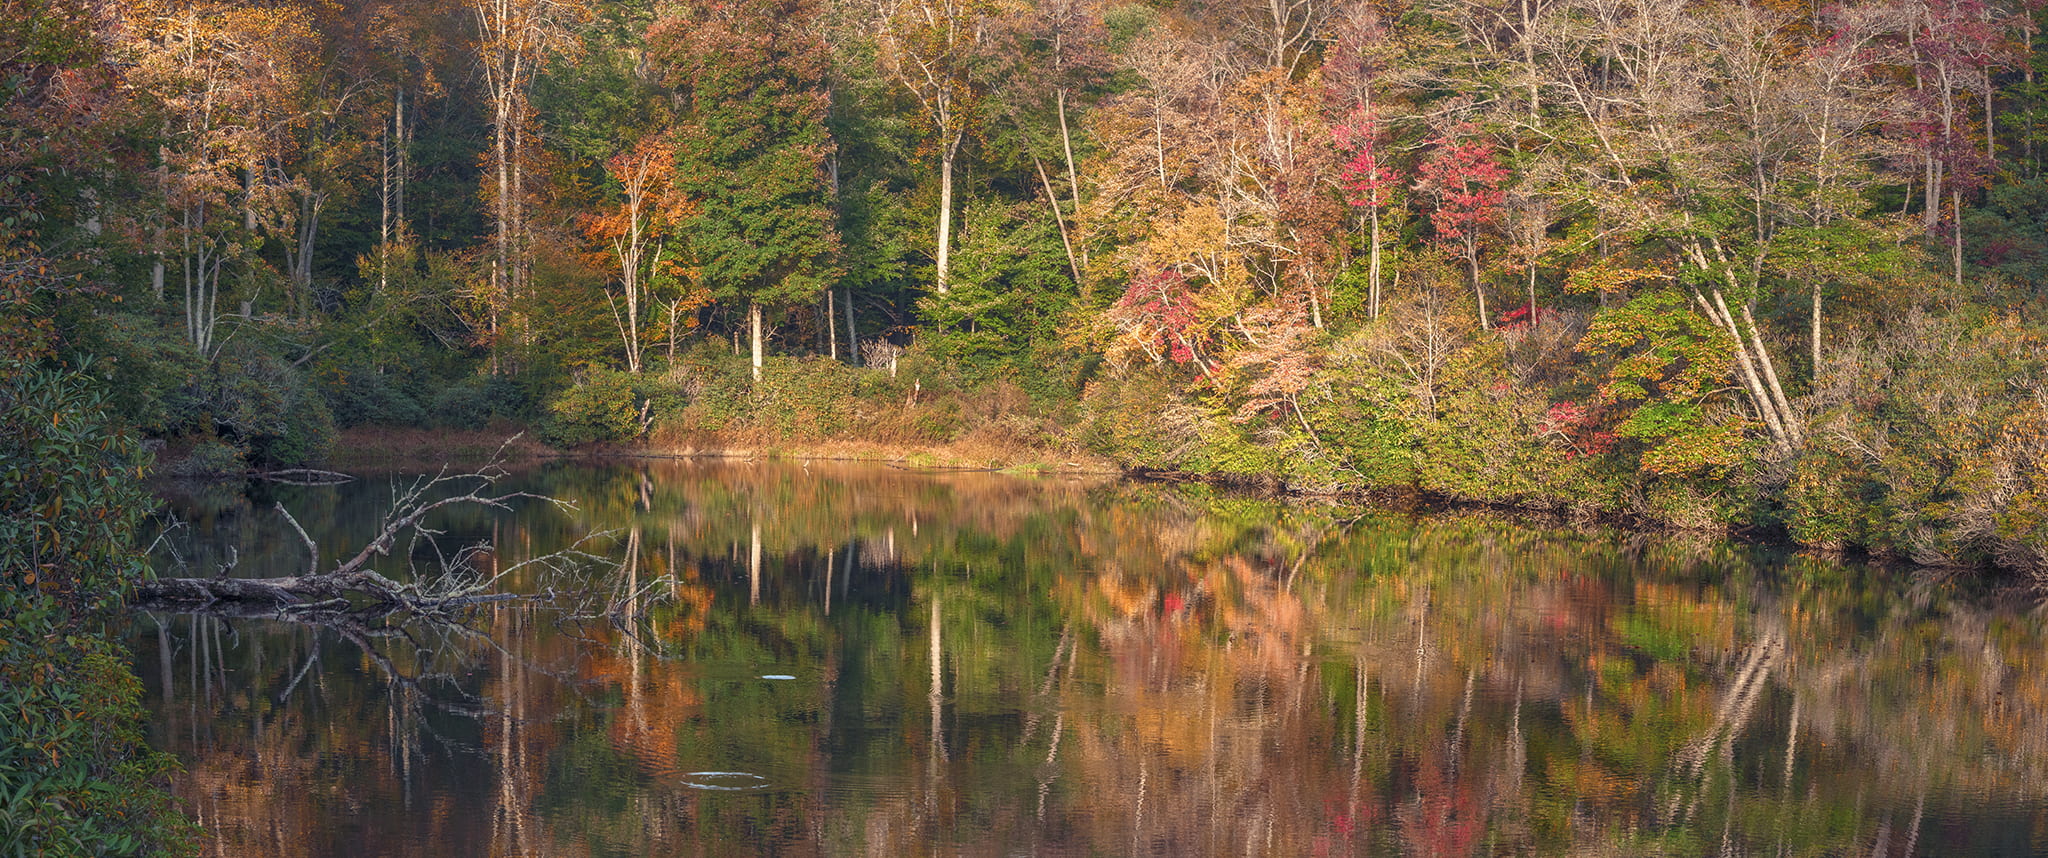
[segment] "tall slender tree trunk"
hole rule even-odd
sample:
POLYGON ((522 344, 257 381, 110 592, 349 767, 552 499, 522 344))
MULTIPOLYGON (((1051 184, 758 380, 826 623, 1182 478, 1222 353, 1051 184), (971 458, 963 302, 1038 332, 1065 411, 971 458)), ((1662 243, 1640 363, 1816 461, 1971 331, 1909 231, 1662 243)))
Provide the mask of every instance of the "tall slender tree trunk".
MULTIPOLYGON (((2037 158, 2034 139, 2036 135, 2024 124, 2020 133, 2023 147, 2022 158, 2032 167, 2033 175, 2038 176, 2041 166, 2037 158)), ((2023 39, 2021 55, 2030 58, 2034 56, 2035 22, 2031 14, 2021 14, 2023 39)), ((2030 60, 2020 62, 2025 90, 2030 93, 2034 92, 2035 74, 2034 63, 2030 60)))
POLYGON ((1959 287, 1963 285, 1963 214, 1960 202, 1960 188, 1951 183, 1950 193, 1952 214, 1951 246, 1954 284, 1959 287))
POLYGON ((1528 305, 1529 309, 1528 323, 1532 330, 1539 322, 1539 310, 1537 300, 1537 268, 1535 262, 1531 259, 1527 272, 1528 305))
POLYGON ((757 383, 761 380, 763 363, 763 332, 762 311, 759 303, 750 303, 749 309, 751 336, 751 358, 752 378, 757 383))
POLYGON ((1034 163, 1047 196, 1048 203, 1054 215, 1065 252, 1075 284, 1080 287, 1082 283, 1082 273, 1060 204, 1041 161, 1034 157, 1034 163))
POLYGON ((319 220, 324 210, 325 194, 309 191, 301 200, 299 208, 299 220, 293 242, 286 249, 289 284, 292 290, 288 303, 292 313, 303 320, 310 311, 311 297, 312 259, 316 244, 319 220))
POLYGON ((1465 256, 1468 262, 1471 284, 1476 296, 1479 319, 1484 330, 1491 330, 1491 320, 1482 284, 1476 249, 1476 238, 1469 235, 1465 238, 1466 250, 1465 256))
POLYGON ((836 291, 827 288, 824 296, 826 305, 825 310, 829 348, 829 356, 836 361, 839 356, 838 347, 837 324, 836 291))
POLYGON ((394 147, 393 133, 388 131, 382 135, 380 165, 380 219, 378 249, 378 293, 382 294, 388 287, 389 273, 389 249, 391 234, 391 220, 393 201, 392 175, 394 171, 392 161, 392 151, 394 147))
POLYGON ((1821 342, 1823 318, 1822 303, 1822 288, 1819 280, 1815 279, 1811 285, 1811 328, 1810 347, 1811 370, 1816 386, 1819 382, 1821 370, 1821 342))
POLYGON ((401 89, 397 95, 394 110, 394 121, 397 140, 396 157, 394 224, 401 231, 405 230, 406 216, 406 192, 409 175, 409 159, 410 130, 405 118, 405 94, 401 89))
POLYGON ((495 376, 501 372, 501 311, 510 294, 511 224, 510 202, 511 192, 509 130, 510 112, 507 102, 510 93, 500 93, 495 97, 493 151, 496 194, 493 204, 494 213, 493 254, 490 275, 490 327, 492 372, 495 376))
POLYGON ((1379 207, 1375 205, 1369 208, 1370 221, 1368 278, 1369 286, 1369 312, 1371 318, 1376 319, 1380 317, 1382 269, 1382 227, 1379 207))
POLYGON ((848 357, 850 365, 861 366, 860 343, 857 330, 854 304, 850 287, 845 292, 845 297, 843 302, 848 332, 848 357))
MULTIPOLYGON (((1775 361, 1763 340, 1749 304, 1743 303, 1742 319, 1750 347, 1755 352, 1757 361, 1761 366, 1770 393, 1794 447, 1803 443, 1803 430, 1795 413, 1791 408, 1775 367, 1775 361)), ((1722 300, 1717 291, 1716 300, 1722 300)))
POLYGON ((390 246, 397 234, 403 231, 404 189, 406 168, 405 97, 402 89, 396 93, 393 109, 392 124, 383 135, 380 165, 380 221, 378 255, 379 270, 378 285, 380 293, 388 287, 390 271, 390 246))
MULTIPOLYGON (((1063 87, 1058 90, 1056 102, 1061 132, 1063 150, 1071 197, 1072 210, 1078 222, 1081 214, 1081 189, 1078 181, 1071 134, 1068 121, 1066 102, 1067 90, 1063 87)), ((1087 249, 1085 245, 1077 249, 1081 268, 1085 270, 1088 266, 1088 256, 1087 249)), ((1088 294, 1087 288, 1077 277, 1077 283, 1080 287, 1085 298, 1088 294)))
POLYGON ((941 167, 940 209, 937 229, 936 290, 940 295, 947 294, 949 283, 950 248, 954 189, 954 172, 961 139, 957 132, 949 132, 955 135, 942 144, 941 167))
MULTIPOLYGON (((1763 384, 1760 374, 1752 359, 1745 339, 1733 321, 1716 309, 1714 302, 1696 292, 1695 297, 1709 317, 1735 337, 1738 375, 1758 414, 1775 443, 1782 449, 1789 451, 1791 446, 1789 433, 1763 384)), ((1719 292, 1714 290, 1714 299, 1719 300, 1719 292)))
MULTIPOLYGON (((512 153, 509 209, 510 215, 510 269, 512 273, 512 308, 517 322, 521 317, 518 310, 518 302, 528 296, 530 269, 527 257, 527 239, 524 206, 524 135, 521 131, 526 114, 521 104, 514 114, 514 131, 510 141, 512 153)), ((515 325, 515 329, 524 337, 523 326, 515 325)))

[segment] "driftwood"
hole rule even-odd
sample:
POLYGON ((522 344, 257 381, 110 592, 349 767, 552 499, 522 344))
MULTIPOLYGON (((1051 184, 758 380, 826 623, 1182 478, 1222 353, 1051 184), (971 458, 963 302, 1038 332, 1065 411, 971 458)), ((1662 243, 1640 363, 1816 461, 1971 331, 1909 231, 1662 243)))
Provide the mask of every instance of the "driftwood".
POLYGON ((445 507, 470 504, 507 511, 514 500, 533 499, 567 508, 572 505, 553 497, 525 492, 490 492, 505 473, 495 462, 478 471, 420 479, 398 493, 377 534, 351 557, 322 572, 318 545, 281 503, 274 508, 305 545, 310 560, 303 575, 258 578, 210 577, 159 578, 143 583, 137 593, 140 606, 212 609, 225 614, 267 613, 273 615, 310 611, 359 608, 427 614, 440 613, 475 604, 518 598, 512 595, 487 592, 497 579, 521 567, 537 563, 551 565, 566 559, 589 557, 576 548, 513 565, 488 579, 467 570, 467 563, 488 546, 472 546, 441 558, 440 574, 407 584, 385 576, 369 566, 373 560, 387 556, 403 541, 406 545, 438 535, 421 524, 430 513, 445 507), (428 497, 452 486, 467 487, 460 493, 433 500, 428 497))

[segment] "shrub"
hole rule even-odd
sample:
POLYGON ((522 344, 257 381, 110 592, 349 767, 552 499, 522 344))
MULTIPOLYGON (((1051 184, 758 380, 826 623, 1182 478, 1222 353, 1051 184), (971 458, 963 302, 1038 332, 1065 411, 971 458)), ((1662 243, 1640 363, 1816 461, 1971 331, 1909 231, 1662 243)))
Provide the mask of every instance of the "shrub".
POLYGON ((166 464, 162 471, 169 476, 184 478, 215 478, 241 474, 247 469, 246 450, 240 447, 217 438, 204 438, 199 441, 185 457, 166 464))
POLYGON ((139 683, 112 644, 84 632, 91 619, 115 607, 145 571, 132 537, 150 502, 135 479, 143 461, 136 444, 108 419, 106 397, 85 387, 82 376, 0 360, 0 715, 0 853, 69 856, 189 852, 191 830, 177 815, 168 794, 154 786, 174 763, 143 744, 139 683))
POLYGON ((210 433, 245 448, 251 464, 268 466, 295 466, 316 463, 330 450, 335 438, 334 420, 323 398, 307 386, 304 376, 277 357, 253 348, 228 350, 216 359, 205 375, 191 386, 181 407, 190 411, 184 430, 204 436, 210 433))
POLYGON ((589 373, 581 382, 554 395, 547 402, 547 413, 539 428, 540 437, 548 443, 563 446, 575 446, 597 442, 626 440, 639 437, 643 430, 643 418, 651 410, 648 400, 636 388, 636 377, 628 373, 611 370, 597 370, 589 373))
POLYGON ((425 426, 428 412, 413 397, 402 390, 397 380, 387 374, 361 367, 336 368, 321 374, 319 389, 336 425, 343 427, 366 425, 401 426, 425 426))
POLYGON ((434 394, 427 408, 427 422, 438 427, 471 428, 484 426, 494 421, 523 419, 530 410, 526 394, 515 381, 497 377, 471 377, 446 385, 434 394))
POLYGON ((1803 543, 1901 554, 1922 563, 1949 564, 1990 560, 2024 572, 2042 570, 2041 521, 2048 516, 2043 457, 2048 444, 2048 350, 2042 349, 2042 332, 2012 317, 1937 317, 1915 313, 1879 335, 1861 338, 1836 352, 1813 398, 1826 410, 1812 425, 1809 448, 1795 467, 1786 495, 1786 529, 1803 543))

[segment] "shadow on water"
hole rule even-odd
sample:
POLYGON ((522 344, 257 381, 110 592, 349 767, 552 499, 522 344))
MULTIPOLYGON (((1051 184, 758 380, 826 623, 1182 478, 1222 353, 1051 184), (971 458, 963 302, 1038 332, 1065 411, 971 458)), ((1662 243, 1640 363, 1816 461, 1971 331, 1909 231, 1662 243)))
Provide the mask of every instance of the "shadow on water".
MULTIPOLYGON (((501 568, 603 530, 614 563, 568 579, 521 571, 502 582, 514 592, 599 595, 477 606, 458 624, 383 619, 312 622, 181 614, 141 615, 131 631, 155 716, 154 740, 186 762, 175 788, 229 855, 1102 854, 2021 854, 2048 851, 2048 637, 2034 604, 1964 591, 1964 584, 1705 540, 1535 528, 1484 516, 1411 517, 1232 497, 1190 487, 838 467, 683 461, 605 467, 561 464, 517 476, 520 487, 575 501, 577 510, 458 511, 435 523, 451 544, 484 539, 501 568)), ((171 499, 187 526, 165 543, 188 568, 268 576, 305 567, 304 544, 266 517, 274 499, 287 504, 327 553, 371 534, 392 489, 388 480, 171 499)))

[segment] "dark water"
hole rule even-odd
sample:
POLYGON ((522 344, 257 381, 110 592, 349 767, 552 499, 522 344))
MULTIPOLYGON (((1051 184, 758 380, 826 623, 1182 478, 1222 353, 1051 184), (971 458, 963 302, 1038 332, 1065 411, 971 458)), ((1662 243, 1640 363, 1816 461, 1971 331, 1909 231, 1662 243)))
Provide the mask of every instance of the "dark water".
MULTIPOLYGON (((577 503, 573 511, 529 503, 496 517, 473 509, 440 521, 443 547, 492 540, 470 566, 488 575, 600 531, 583 546, 617 565, 506 572, 500 588, 558 598, 477 606, 463 624, 326 623, 149 615, 132 628, 160 744, 186 761, 175 787, 214 838, 209 855, 376 855, 2016 855, 2048 852, 2048 639, 2037 603, 1937 577, 1884 571, 1716 542, 1528 526, 1480 516, 1412 516, 1251 500, 1180 487, 844 467, 699 462, 539 469, 515 481, 577 503)), ((329 555, 364 539, 391 498, 392 479, 321 489, 219 490, 173 502, 192 523, 171 542, 191 569, 209 574, 232 551, 238 575, 301 571, 306 549, 271 506, 282 500, 329 555)))

